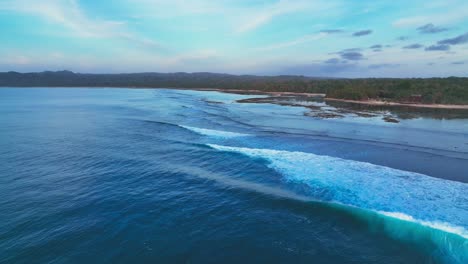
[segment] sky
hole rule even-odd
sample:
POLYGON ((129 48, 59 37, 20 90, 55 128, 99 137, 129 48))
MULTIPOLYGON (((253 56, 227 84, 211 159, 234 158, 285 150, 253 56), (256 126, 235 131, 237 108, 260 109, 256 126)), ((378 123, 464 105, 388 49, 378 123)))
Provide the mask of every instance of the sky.
POLYGON ((116 0, 109 1, 82 0, 0 0, 0 71, 13 71, 26 72, 50 70, 68 70, 85 73, 174 72, 212 72, 238 74, 276 75, 283 74, 328 77, 427 77, 468 76, 468 1, 464 0, 394 0, 388 1, 362 0, 358 1, 336 0, 116 0))

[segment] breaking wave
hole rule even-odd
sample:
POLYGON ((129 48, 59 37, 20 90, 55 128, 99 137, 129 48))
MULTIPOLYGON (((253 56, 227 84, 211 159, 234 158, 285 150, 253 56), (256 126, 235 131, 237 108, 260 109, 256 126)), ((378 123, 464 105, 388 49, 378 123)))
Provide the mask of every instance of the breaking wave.
POLYGON ((201 135, 208 136, 223 138, 230 138, 241 137, 250 136, 247 134, 224 131, 201 128, 180 125, 180 127, 184 128, 191 131, 201 135))
POLYGON ((266 149, 260 149, 206 144, 215 150, 239 153, 250 157, 261 158, 267 161, 269 167, 279 172, 288 182, 306 184, 311 198, 334 208, 339 208, 368 222, 370 228, 379 229, 394 238, 402 240, 409 240, 417 244, 432 245, 441 257, 448 262, 463 262, 468 260, 468 233, 467 229, 468 203, 468 184, 440 179, 417 173, 400 170, 368 163, 309 153, 266 149))

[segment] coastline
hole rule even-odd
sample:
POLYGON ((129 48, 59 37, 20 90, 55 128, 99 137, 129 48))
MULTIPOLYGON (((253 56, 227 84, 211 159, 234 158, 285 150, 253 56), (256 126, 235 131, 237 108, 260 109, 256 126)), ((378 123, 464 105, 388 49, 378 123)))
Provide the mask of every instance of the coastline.
POLYGON ((387 106, 419 108, 438 109, 467 110, 468 110, 468 105, 442 104, 426 104, 408 103, 390 102, 375 100, 369 100, 365 101, 331 98, 326 97, 326 94, 320 93, 309 93, 287 92, 281 92, 277 91, 273 92, 257 90, 230 89, 212 88, 193 88, 171 87, 88 87, 70 86, 66 87, 50 86, 39 86, 35 87, 29 86, 23 87, 8 87, 11 88, 114 88, 143 89, 168 89, 183 90, 206 91, 211 91, 227 93, 249 95, 267 95, 275 97, 276 96, 301 96, 313 98, 320 98, 326 101, 331 101, 355 104, 374 106, 387 106))
POLYGON ((449 109, 468 110, 468 105, 441 104, 424 104, 410 103, 388 102, 376 100, 371 100, 363 101, 344 99, 334 98, 330 98, 326 97, 326 94, 318 93, 307 93, 285 92, 269 92, 258 90, 221 89, 211 88, 196 88, 193 90, 206 91, 214 91, 227 93, 259 95, 282 96, 298 96, 313 97, 320 98, 326 101, 332 101, 349 103, 373 106, 391 106, 406 107, 421 108, 444 109, 449 109))
POLYGON ((437 104, 422 104, 408 103, 388 102, 376 100, 361 101, 355 100, 342 99, 332 98, 326 98, 325 96, 324 100, 327 101, 333 101, 357 104, 375 106, 392 106, 407 107, 422 108, 445 109, 455 109, 468 110, 468 105, 459 105, 437 104))
MULTIPOLYGON (((182 88, 180 89, 188 90, 209 91, 213 91, 227 93, 241 94, 252 95, 260 95, 281 96, 299 96, 312 97, 325 98, 326 94, 320 93, 308 93, 286 92, 272 92, 257 90, 252 90, 230 89, 208 88, 196 88, 190 89, 182 88)), ((175 88, 173 89, 177 89, 179 88, 175 88)))

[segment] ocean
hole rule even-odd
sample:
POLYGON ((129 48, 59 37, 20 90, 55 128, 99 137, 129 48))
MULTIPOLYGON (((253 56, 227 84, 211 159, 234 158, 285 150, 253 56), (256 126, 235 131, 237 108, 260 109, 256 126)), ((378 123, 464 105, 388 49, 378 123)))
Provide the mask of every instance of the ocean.
POLYGON ((341 118, 317 118, 306 116, 307 108, 270 104, 239 103, 235 100, 261 96, 229 94, 219 92, 166 89, 78 88, 0 88, 0 263, 406 263, 468 263, 468 117, 441 118, 428 115, 401 119, 399 123, 387 123, 380 117, 364 117, 347 114, 341 118))

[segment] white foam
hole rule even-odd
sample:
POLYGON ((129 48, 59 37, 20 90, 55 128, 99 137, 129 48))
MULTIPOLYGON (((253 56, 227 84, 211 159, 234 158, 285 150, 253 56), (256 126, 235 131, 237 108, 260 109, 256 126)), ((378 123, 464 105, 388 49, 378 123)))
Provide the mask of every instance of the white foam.
POLYGON ((179 126, 199 134, 202 135, 215 137, 224 138, 230 138, 241 137, 250 136, 247 134, 239 133, 226 131, 214 130, 210 129, 193 127, 189 126, 181 126, 183 125, 179 126))
POLYGON ((263 158, 269 162, 268 166, 279 172, 289 181, 308 185, 313 198, 325 201, 330 201, 374 211, 380 214, 406 221, 414 222, 425 226, 462 236, 468 239, 467 224, 468 207, 465 205, 468 200, 468 184, 435 178, 422 174, 400 170, 368 163, 309 153, 277 150, 235 147, 207 144, 212 148, 222 151, 236 152, 252 157, 263 158))
POLYGON ((468 232, 465 228, 458 226, 454 226, 444 222, 439 222, 435 221, 435 222, 424 221, 418 220, 411 216, 406 214, 397 212, 394 212, 376 211, 380 214, 405 221, 416 223, 425 226, 435 229, 437 229, 445 232, 459 235, 466 239, 468 239, 468 232))

